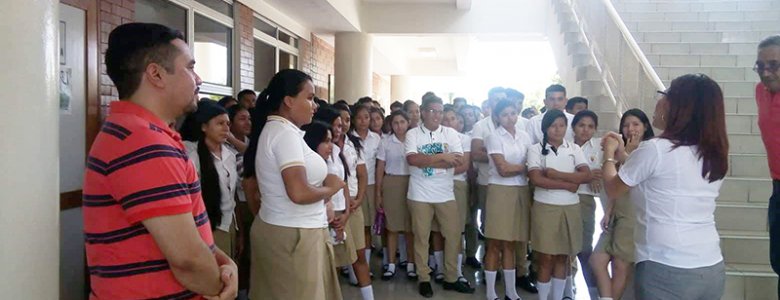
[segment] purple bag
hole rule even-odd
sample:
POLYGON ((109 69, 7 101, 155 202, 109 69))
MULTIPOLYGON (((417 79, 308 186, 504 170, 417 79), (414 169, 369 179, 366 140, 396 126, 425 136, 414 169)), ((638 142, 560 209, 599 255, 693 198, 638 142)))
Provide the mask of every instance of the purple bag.
POLYGON ((372 227, 372 231, 374 235, 382 235, 385 229, 385 217, 384 210, 380 208, 377 212, 375 218, 374 223, 372 227))

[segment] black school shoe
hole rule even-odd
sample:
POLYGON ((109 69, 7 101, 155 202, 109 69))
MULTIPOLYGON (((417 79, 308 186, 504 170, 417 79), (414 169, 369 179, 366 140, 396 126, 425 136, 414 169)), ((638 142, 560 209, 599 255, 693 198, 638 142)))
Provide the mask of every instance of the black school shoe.
POLYGON ((482 267, 482 265, 476 257, 467 257, 465 263, 466 265, 471 267, 475 269, 481 269, 482 267))
POLYGON ((537 294, 538 292, 537 287, 536 289, 535 285, 528 276, 522 276, 516 278, 516 286, 532 294, 537 294))
POLYGON ((419 294, 424 297, 427 298, 431 298, 433 295, 433 291, 430 282, 420 282, 418 286, 419 286, 419 294))
POLYGON ((446 282, 444 282, 443 285, 444 290, 453 290, 459 293, 469 294, 473 294, 475 292, 475 288, 470 286, 471 285, 467 282, 456 281, 452 283, 446 282))

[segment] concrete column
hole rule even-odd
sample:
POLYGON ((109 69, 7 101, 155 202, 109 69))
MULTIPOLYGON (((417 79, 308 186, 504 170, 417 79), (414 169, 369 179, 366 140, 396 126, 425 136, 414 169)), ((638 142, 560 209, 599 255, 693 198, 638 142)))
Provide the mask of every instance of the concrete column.
POLYGON ((58 73, 58 2, 53 0, 4 0, 0 12, 0 40, 6 41, 6 45, 0 53, 0 65, 6 66, 0 73, 0 125, 3 130, 0 148, 0 240, 0 294, 3 299, 59 299, 59 228, 58 73))
POLYGON ((414 98, 411 94, 410 85, 410 80, 409 76, 403 75, 391 75, 391 97, 392 101, 399 101, 403 103, 405 101, 414 98))
POLYGON ((361 97, 372 95, 372 37, 366 33, 354 32, 345 32, 335 34, 335 69, 334 73, 335 81, 335 101, 343 99, 350 103, 356 102, 361 97))

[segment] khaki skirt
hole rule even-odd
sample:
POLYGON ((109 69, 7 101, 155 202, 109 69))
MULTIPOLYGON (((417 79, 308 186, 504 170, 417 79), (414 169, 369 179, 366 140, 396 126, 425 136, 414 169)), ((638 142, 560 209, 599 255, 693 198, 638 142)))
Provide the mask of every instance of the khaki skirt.
POLYGON ((458 207, 458 211, 459 221, 463 221, 458 227, 461 232, 465 232, 465 227, 469 222, 468 213, 469 215, 469 184, 465 181, 454 180, 454 191, 455 199, 457 203, 458 207))
POLYGON ((368 185, 367 188, 364 201, 362 202, 361 207, 364 219, 363 218, 364 227, 371 227, 374 223, 376 214, 375 195, 375 185, 368 185))
POLYGON ((582 219, 583 223, 582 230, 583 235, 582 244, 582 252, 591 252, 593 245, 593 237, 595 230, 596 223, 595 216, 596 205, 594 196, 590 195, 583 194, 579 194, 580 206, 582 214, 582 219))
POLYGON ((358 250, 366 248, 366 244, 365 235, 363 211, 360 209, 356 209, 350 216, 348 220, 347 225, 352 234, 354 246, 356 250, 358 250))
MULTIPOLYGON (((346 266, 351 265, 356 262, 357 258, 356 248, 354 242, 354 235, 351 230, 350 226, 345 226, 344 231, 346 235, 346 239, 342 243, 334 245, 335 266, 346 266)), ((338 212, 337 215, 341 215, 338 212)))
POLYGON ((636 218, 633 204, 628 197, 622 197, 616 201, 610 226, 608 231, 603 231, 593 252, 600 252, 609 254, 609 255, 630 263, 635 261, 634 227, 636 222, 636 218))
POLYGON ((321 300, 342 299, 340 288, 333 260, 333 249, 329 241, 327 228, 301 228, 285 227, 268 224, 260 218, 256 218, 250 233, 253 247, 252 256, 250 298, 255 300, 266 299, 314 299, 321 300))
POLYGON ((524 242, 529 240, 530 234, 531 195, 530 190, 527 186, 511 186, 491 184, 487 187, 485 230, 485 236, 490 239, 505 241, 520 241, 524 242))
POLYGON ((409 182, 409 175, 385 175, 383 181, 382 188, 383 206, 386 219, 386 229, 395 232, 411 232, 411 219, 407 205, 407 194, 409 182))
POLYGON ((232 221, 229 227, 229 232, 221 231, 223 230, 217 229, 213 230, 212 233, 214 240, 216 246, 230 257, 232 258, 235 256, 235 252, 237 241, 237 234, 235 221, 232 221))
POLYGON ((579 204, 569 205, 555 205, 547 204, 535 201, 531 210, 531 224, 532 234, 531 238, 534 250, 544 254, 553 255, 575 255, 580 252, 582 245, 582 229, 581 210, 579 204))

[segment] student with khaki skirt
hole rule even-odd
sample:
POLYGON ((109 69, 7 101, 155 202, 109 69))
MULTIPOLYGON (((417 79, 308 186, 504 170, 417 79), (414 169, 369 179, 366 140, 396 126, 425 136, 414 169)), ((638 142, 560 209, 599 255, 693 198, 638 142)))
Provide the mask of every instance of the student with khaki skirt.
POLYGON ((312 121, 314 87, 311 77, 300 71, 288 69, 279 72, 271 80, 268 86, 259 96, 259 104, 253 112, 253 127, 250 145, 244 160, 247 177, 256 177, 263 202, 250 232, 253 246, 250 295, 250 299, 342 299, 332 259, 332 247, 328 241, 328 224, 325 201, 345 186, 343 179, 327 175, 327 164, 323 158, 306 145, 300 127, 312 121))
MULTIPOLYGON (((608 199, 605 206, 605 213, 601 223, 603 231, 590 261, 599 286, 599 296, 604 299, 620 299, 632 274, 633 266, 635 259, 635 251, 633 234, 636 221, 635 209, 629 198, 625 196, 618 199, 608 199), (612 268, 610 273, 607 269, 609 264, 612 268)), ((638 109, 630 109, 623 114, 620 123, 621 132, 625 148, 625 153, 629 155, 636 150, 641 142, 654 137, 654 132, 647 116, 644 112, 638 109)))
POLYGON ((376 212, 374 197, 375 197, 375 174, 376 158, 379 145, 381 139, 380 135, 370 130, 370 116, 371 106, 365 105, 358 105, 353 108, 352 114, 350 134, 359 138, 362 144, 362 158, 365 162, 367 173, 367 182, 365 194, 365 198, 361 204, 364 221, 364 232, 366 245, 360 248, 365 248, 365 258, 370 266, 372 239, 371 228, 374 223, 376 212))
POLYGON ((570 270, 570 257, 580 252, 582 245, 582 222, 577 191, 580 185, 590 181, 591 175, 587 162, 580 147, 574 143, 564 139, 568 127, 566 115, 561 110, 551 109, 545 113, 541 123, 543 136, 541 143, 533 145, 528 151, 528 167, 529 177, 535 186, 534 195, 534 203, 532 209, 531 239, 534 245, 535 257, 539 266, 537 287, 540 299, 547 299, 551 291, 554 299, 563 299, 567 274, 570 270))
POLYGON ((445 239, 444 254, 445 290, 453 290, 463 293, 473 293, 474 289, 468 284, 458 280, 457 271, 457 257, 461 233, 458 229, 458 207, 455 201, 453 184, 454 168, 463 163, 463 153, 459 136, 453 129, 440 125, 443 112, 442 100, 435 96, 423 99, 423 124, 408 131, 405 142, 405 155, 410 167, 410 183, 407 195, 414 236, 415 249, 415 260, 419 267, 419 293, 426 298, 433 297, 433 292, 430 280, 428 261, 429 240, 432 221, 436 220, 445 239))
MULTIPOLYGON (((468 216, 470 208, 469 197, 469 185, 467 179, 467 172, 471 165, 470 157, 471 137, 463 132, 465 120, 464 116, 453 109, 449 107, 444 109, 444 114, 442 122, 442 126, 450 127, 456 130, 459 134, 460 139, 464 154, 463 159, 465 163, 455 168, 454 173, 454 190, 456 202, 458 203, 458 209, 461 223, 459 227, 465 237, 466 227, 470 220, 468 216)), ((457 263, 457 273, 460 281, 466 280, 462 273, 463 253, 463 242, 460 243, 461 248, 459 251, 457 263)))
MULTIPOLYGON (((384 137, 380 143, 377 154, 376 177, 376 190, 375 195, 376 207, 384 210, 386 219, 385 228, 387 232, 387 245, 386 250, 390 253, 397 253, 399 232, 407 237, 406 253, 414 253, 414 242, 410 217, 406 199, 409 183, 409 170, 404 151, 404 144, 409 124, 408 116, 401 110, 397 110, 390 114, 389 122, 391 126, 391 134, 384 137)), ((388 255, 388 266, 382 277, 383 280, 390 280, 395 274, 397 265, 395 255, 388 255)), ((414 255, 410 255, 406 267, 406 275, 411 280, 417 280, 417 275, 414 262, 414 255)))
POLYGON ((496 131, 487 137, 486 146, 489 156, 490 172, 489 185, 487 190, 485 235, 487 239, 487 252, 485 258, 485 275, 487 286, 487 300, 499 299, 495 290, 495 285, 500 256, 502 261, 505 289, 505 299, 515 300, 520 299, 515 287, 516 274, 515 255, 517 242, 528 242, 530 237, 531 195, 526 174, 526 154, 531 145, 531 139, 525 131, 517 130, 518 109, 510 100, 500 100, 492 112, 492 119, 496 124, 496 131))
POLYGON ((588 292, 592 299, 598 299, 597 281, 589 263, 590 257, 593 251, 593 238, 595 227, 596 196, 603 200, 606 199, 602 189, 603 184, 601 176, 601 162, 603 153, 601 145, 601 139, 594 136, 598 127, 598 116, 593 112, 589 110, 584 110, 577 113, 574 117, 572 124, 574 132, 574 142, 581 147, 592 173, 591 182, 580 185, 578 192, 582 214, 582 232, 583 240, 581 252, 577 256, 580 262, 582 269, 583 276, 588 288, 588 292))

